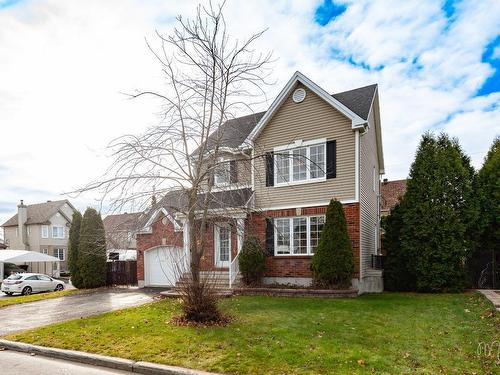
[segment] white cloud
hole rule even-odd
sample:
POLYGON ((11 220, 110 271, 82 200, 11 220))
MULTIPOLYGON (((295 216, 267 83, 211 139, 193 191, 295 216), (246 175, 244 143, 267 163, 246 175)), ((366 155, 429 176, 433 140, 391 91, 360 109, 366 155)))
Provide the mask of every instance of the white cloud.
MULTIPOLYGON (((172 29, 177 14, 192 15, 197 3, 193 1, 176 2, 127 0, 23 1, 0 11, 0 172, 3 182, 0 187, 1 205, 11 201, 13 211, 19 198, 31 202, 57 198, 57 194, 78 187, 101 174, 108 162, 104 148, 109 140, 124 133, 137 133, 156 122, 157 103, 146 100, 130 101, 120 94, 139 88, 160 88, 162 82, 159 67, 147 50, 144 38, 154 41, 154 29, 168 34, 172 29)), ((278 83, 267 90, 271 101, 294 71, 300 70, 327 90, 336 92, 376 82, 380 85, 381 109, 387 178, 405 178, 421 133, 427 130, 445 130, 458 137, 478 167, 494 135, 500 133, 498 122, 499 109, 493 105, 499 99, 496 93, 484 98, 474 98, 476 92, 492 71, 492 67, 480 60, 485 47, 500 31, 497 16, 500 12, 499 1, 464 1, 457 4, 453 23, 449 21, 437 1, 350 1, 345 13, 323 28, 314 22, 314 9, 321 1, 239 1, 227 2, 227 19, 234 36, 241 38, 250 33, 269 28, 255 48, 264 51, 273 50, 277 59, 273 76, 278 83)), ((81 208, 94 203, 95 196, 90 194, 73 201, 81 208)), ((9 217, 0 206, 0 222, 9 217)))

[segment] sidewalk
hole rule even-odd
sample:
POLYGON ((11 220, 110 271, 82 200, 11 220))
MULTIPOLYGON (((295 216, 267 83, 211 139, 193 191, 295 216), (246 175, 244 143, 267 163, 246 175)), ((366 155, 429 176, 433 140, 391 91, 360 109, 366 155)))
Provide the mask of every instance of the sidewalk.
POLYGON ((477 290, 481 293, 492 302, 497 311, 500 311, 500 291, 496 290, 477 290))

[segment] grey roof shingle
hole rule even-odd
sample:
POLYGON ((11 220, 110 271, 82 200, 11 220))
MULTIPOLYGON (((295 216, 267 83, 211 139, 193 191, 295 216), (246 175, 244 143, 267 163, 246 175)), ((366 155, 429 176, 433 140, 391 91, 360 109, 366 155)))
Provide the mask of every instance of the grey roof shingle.
POLYGON ((223 124, 214 132, 209 136, 207 144, 208 151, 212 149, 218 144, 225 147, 236 148, 242 145, 242 144, 266 112, 261 112, 244 116, 229 120, 223 124))
POLYGON ((373 98, 377 84, 373 84, 371 85, 339 93, 332 94, 332 96, 359 116, 365 120, 367 120, 373 98))
MULTIPOLYGON (((261 112, 229 120, 219 127, 219 129, 210 135, 208 142, 208 150, 210 150, 217 144, 227 147, 234 148, 240 147, 245 140, 266 112, 261 112)), ((376 83, 368 86, 333 94, 332 96, 363 119, 367 120, 377 85, 376 83)))
MULTIPOLYGON (((61 207, 66 203, 71 204, 66 200, 60 200, 58 201, 51 201, 37 204, 27 205, 27 220, 26 225, 37 224, 42 224, 47 223, 54 214, 58 212, 61 207)), ((2 227, 14 226, 18 226, 18 214, 16 214, 5 222, 2 227)))
POLYGON ((128 213, 108 215, 103 219, 103 223, 105 232, 120 231, 132 231, 139 229, 140 225, 140 220, 143 213, 139 212, 137 213, 128 213))

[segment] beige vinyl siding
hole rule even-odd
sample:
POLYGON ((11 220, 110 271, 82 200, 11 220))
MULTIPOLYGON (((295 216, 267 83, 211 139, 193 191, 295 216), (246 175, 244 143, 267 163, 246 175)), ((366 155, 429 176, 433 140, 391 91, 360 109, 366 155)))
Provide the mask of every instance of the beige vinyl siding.
POLYGON ((371 267, 371 255, 376 253, 375 225, 378 225, 378 218, 377 197, 379 193, 379 167, 377 155, 376 134, 375 126, 372 112, 369 118, 370 128, 366 133, 360 136, 360 231, 361 271, 361 275, 365 274, 366 270, 371 267), (375 166, 376 179, 375 190, 373 192, 373 170, 375 166))
POLYGON ((282 206, 307 205, 323 204, 333 197, 344 201, 355 200, 355 133, 351 127, 351 121, 311 91, 300 84, 297 86, 306 89, 306 97, 302 103, 294 103, 290 95, 270 120, 254 143, 255 167, 254 185, 256 200, 256 208, 269 208, 282 206), (325 181, 296 185, 266 187, 265 153, 272 151, 274 147, 286 145, 298 140, 308 141, 321 138, 337 141, 337 177, 325 181))
MULTIPOLYGON (((225 161, 229 161, 236 160, 237 178, 237 183, 232 185, 236 188, 246 186, 251 186, 251 161, 249 155, 243 154, 221 153, 220 156, 225 161)), ((203 187, 207 188, 206 180, 203 187)), ((208 164, 205 165, 208 166, 208 164)))

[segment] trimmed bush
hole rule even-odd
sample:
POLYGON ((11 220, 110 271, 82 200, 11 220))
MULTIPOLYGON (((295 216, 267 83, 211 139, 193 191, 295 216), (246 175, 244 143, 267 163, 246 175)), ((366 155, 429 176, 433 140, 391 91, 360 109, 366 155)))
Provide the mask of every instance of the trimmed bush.
POLYGON ((95 209, 89 208, 85 212, 81 223, 80 238, 78 260, 78 266, 81 277, 81 287, 86 288, 94 288, 104 286, 106 282, 106 243, 103 223, 100 215, 95 209))
POLYGON ((320 240, 313 257, 311 267, 315 285, 320 287, 333 288, 347 288, 351 286, 351 281, 354 271, 354 262, 351 243, 348 233, 346 220, 342 205, 339 201, 332 199, 328 207, 326 214, 326 220, 323 226, 320 240))
POLYGON ((239 257, 239 267, 244 283, 248 285, 260 282, 261 279, 264 274, 265 270, 266 254, 259 240, 255 237, 249 237, 244 242, 239 257))
POLYGON ((76 288, 80 288, 82 284, 81 277, 78 266, 78 251, 80 239, 80 233, 82 217, 81 213, 79 211, 75 211, 72 216, 72 221, 69 233, 68 250, 68 265, 71 276, 71 282, 76 288))

